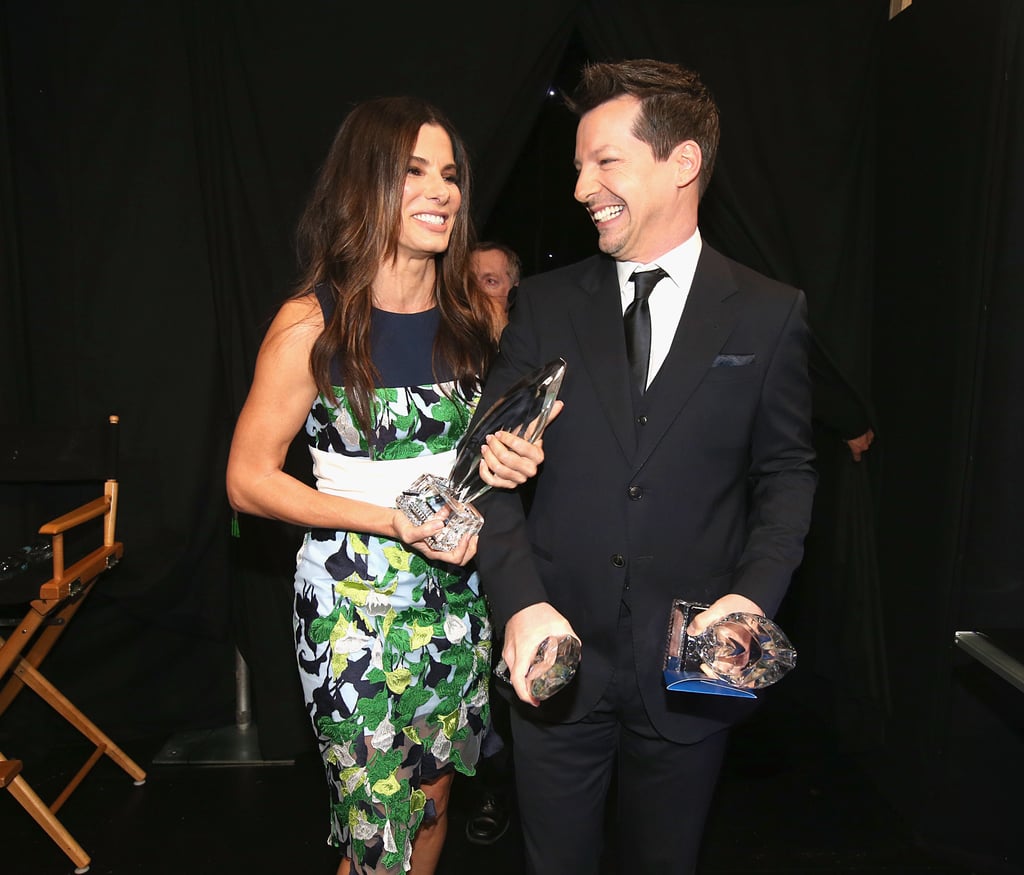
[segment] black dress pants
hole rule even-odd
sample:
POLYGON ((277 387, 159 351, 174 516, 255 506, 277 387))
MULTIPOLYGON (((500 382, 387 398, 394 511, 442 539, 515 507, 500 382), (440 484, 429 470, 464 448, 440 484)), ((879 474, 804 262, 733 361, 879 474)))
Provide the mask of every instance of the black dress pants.
POLYGON ((597 708, 577 723, 555 724, 531 718, 528 707, 513 707, 511 716, 516 760, 515 776, 529 875, 594 875, 609 871, 639 875, 693 875, 706 819, 727 743, 727 731, 718 732, 695 744, 679 744, 661 737, 650 724, 637 685, 629 610, 623 606, 620 614, 616 671, 597 708), (615 868, 601 870, 602 851, 608 834, 615 836, 615 868), (605 824, 606 799, 614 774, 616 793, 613 824, 605 824))

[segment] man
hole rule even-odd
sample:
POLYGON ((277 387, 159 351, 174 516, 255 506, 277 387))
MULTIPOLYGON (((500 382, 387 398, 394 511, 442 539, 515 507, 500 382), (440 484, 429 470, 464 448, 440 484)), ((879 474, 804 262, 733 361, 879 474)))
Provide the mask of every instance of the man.
POLYGON ((521 262, 516 252, 504 244, 488 241, 476 243, 471 252, 470 259, 470 272, 477 286, 487 294, 495 306, 496 311, 504 317, 511 303, 510 295, 520 282, 521 262))
POLYGON ((804 295, 732 262, 703 244, 697 226, 698 204, 711 176, 718 139, 718 111, 697 75, 669 63, 639 60, 587 66, 570 105, 578 117, 575 196, 594 219, 602 255, 524 281, 478 410, 484 411, 518 376, 559 355, 569 363, 561 392, 566 408, 544 436, 545 461, 528 514, 516 496, 494 490, 477 502, 486 519, 479 546, 478 562, 517 698, 512 716, 518 798, 530 873, 597 873, 602 849, 605 796, 616 779, 617 872, 692 874, 729 727, 749 713, 749 700, 665 691, 662 667, 670 605, 675 597, 711 605, 691 626, 692 634, 729 612, 774 613, 799 562, 814 493, 804 295), (582 640, 582 664, 572 684, 541 704, 532 698, 523 676, 542 639, 569 633, 582 640), (632 273, 657 267, 667 275, 653 283, 632 273))

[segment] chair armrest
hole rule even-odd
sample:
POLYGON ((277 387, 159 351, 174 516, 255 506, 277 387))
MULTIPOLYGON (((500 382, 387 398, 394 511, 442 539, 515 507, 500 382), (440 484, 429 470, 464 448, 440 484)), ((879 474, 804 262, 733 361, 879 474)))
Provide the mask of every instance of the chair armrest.
POLYGON ((106 514, 111 505, 111 499, 105 496, 96 499, 73 510, 45 524, 38 530, 41 535, 54 535, 61 534, 83 523, 106 514))
POLYGON ((77 595, 80 590, 87 586, 106 570, 117 564, 123 556, 124 549, 122 542, 116 542, 112 545, 97 548, 64 571, 61 576, 57 577, 42 585, 39 592, 40 600, 62 600, 77 595))
POLYGON ((0 788, 7 788, 14 779, 21 771, 23 763, 19 760, 7 760, 0 754, 0 788))

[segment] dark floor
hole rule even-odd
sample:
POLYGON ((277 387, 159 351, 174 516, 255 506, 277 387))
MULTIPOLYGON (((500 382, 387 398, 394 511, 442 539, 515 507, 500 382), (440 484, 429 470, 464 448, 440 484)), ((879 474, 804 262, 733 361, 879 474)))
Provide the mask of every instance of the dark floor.
MULTIPOLYGON (((91 855, 93 875, 181 875, 246 872, 255 875, 300 872, 310 875, 334 875, 337 858, 324 844, 325 797, 316 763, 209 766, 153 764, 154 757, 167 760, 166 737, 123 744, 149 774, 145 786, 137 787, 107 760, 101 761, 60 813, 66 826, 91 855)), ((983 875, 984 870, 920 845, 851 759, 839 753, 831 736, 810 714, 796 713, 785 706, 764 709, 738 733, 723 776, 707 833, 701 875, 796 875, 800 873, 930 873, 934 875, 983 875)), ((485 872, 489 875, 520 875, 523 857, 515 821, 506 835, 490 848, 471 845, 464 838, 465 815, 476 798, 477 784, 471 779, 458 779, 454 790, 449 838, 439 875, 485 872)), ((0 871, 6 875, 55 875, 74 868, 12 798, 0 792, 0 871)), ((31 741, 18 752, 25 761, 25 773, 44 799, 51 799, 88 753, 80 745, 64 742, 33 751, 31 741)))

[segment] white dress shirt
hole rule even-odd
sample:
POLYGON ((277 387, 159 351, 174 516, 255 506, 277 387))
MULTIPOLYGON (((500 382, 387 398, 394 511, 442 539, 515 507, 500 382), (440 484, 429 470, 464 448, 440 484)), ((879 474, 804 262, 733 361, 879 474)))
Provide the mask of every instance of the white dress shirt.
POLYGON ((648 270, 659 267, 669 274, 654 287, 649 299, 652 329, 651 348, 647 380, 648 388, 667 356, 679 323, 693 279, 702 245, 699 229, 686 241, 649 264, 622 261, 616 263, 623 314, 634 298, 634 290, 631 276, 635 270, 648 270))

